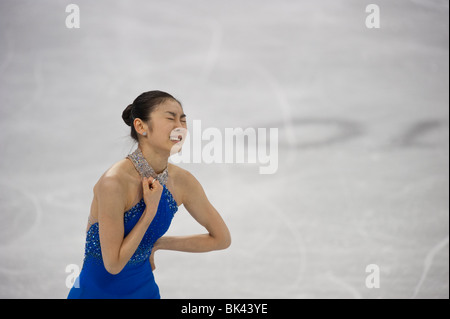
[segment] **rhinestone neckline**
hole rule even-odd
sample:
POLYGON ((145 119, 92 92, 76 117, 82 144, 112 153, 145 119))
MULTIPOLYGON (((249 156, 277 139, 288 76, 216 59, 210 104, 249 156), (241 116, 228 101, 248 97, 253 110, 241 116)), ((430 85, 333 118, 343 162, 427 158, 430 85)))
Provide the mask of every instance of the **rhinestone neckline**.
POLYGON ((159 181, 161 185, 166 185, 168 177, 168 168, 167 166, 161 174, 157 174, 147 161, 139 147, 135 151, 127 156, 131 161, 134 165, 136 169, 142 177, 151 177, 155 178, 159 181))

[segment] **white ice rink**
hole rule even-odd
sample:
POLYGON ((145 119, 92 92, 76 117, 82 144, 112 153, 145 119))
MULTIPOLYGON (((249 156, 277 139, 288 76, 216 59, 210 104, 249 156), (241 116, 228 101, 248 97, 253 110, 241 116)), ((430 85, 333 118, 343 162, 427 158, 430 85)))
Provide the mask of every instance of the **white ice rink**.
MULTIPOLYGON (((169 92, 182 102, 190 126, 193 120, 201 120, 202 128, 279 128, 278 169, 275 174, 259 175, 260 163, 180 163, 201 182, 209 198, 229 226, 234 241, 228 250, 199 254, 157 251, 155 276, 163 298, 449 298, 449 3, 442 0, 363 0, 290 1, 234 0, 226 1, 0 0, 0 298, 67 298, 66 265, 82 265, 84 251, 85 229, 95 184, 104 171, 135 148, 120 114, 143 91, 158 89, 169 92), (80 7, 80 29, 66 28, 66 6, 72 2, 80 7), (366 28, 366 5, 376 3, 380 9, 380 28, 366 28), (374 264, 379 268, 379 288, 368 288, 366 266, 374 264)), ((181 206, 168 233, 180 235, 205 232, 181 206)))

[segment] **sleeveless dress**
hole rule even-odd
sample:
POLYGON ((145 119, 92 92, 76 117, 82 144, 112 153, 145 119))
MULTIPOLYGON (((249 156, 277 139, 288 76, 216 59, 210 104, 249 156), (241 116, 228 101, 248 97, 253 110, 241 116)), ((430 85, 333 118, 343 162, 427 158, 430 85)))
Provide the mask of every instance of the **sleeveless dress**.
MULTIPOLYGON (((99 226, 98 222, 92 224, 87 231, 83 266, 79 276, 76 280, 68 295, 68 299, 115 299, 119 298, 142 299, 160 299, 160 294, 151 267, 149 259, 154 243, 166 233, 178 208, 177 204, 172 195, 165 185, 168 176, 167 169, 157 176, 147 162, 139 149, 127 156, 133 163, 141 176, 157 178, 164 187, 156 214, 134 254, 119 274, 112 275, 105 269, 102 257, 99 235, 99 226)), ((144 211, 146 206, 143 198, 133 207, 124 213, 124 238, 133 229, 144 211)))

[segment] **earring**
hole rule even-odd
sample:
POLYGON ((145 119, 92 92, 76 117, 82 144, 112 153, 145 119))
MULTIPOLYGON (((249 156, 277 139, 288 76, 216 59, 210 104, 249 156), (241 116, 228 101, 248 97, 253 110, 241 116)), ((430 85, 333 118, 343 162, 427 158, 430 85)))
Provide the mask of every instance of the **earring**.
POLYGON ((147 132, 143 132, 143 136, 147 136, 147 132))

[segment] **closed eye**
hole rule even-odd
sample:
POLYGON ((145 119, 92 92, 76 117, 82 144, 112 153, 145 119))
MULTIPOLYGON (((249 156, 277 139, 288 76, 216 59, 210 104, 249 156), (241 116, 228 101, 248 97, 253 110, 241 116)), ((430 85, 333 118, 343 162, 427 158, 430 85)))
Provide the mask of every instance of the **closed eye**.
MULTIPOLYGON (((177 114, 173 112, 167 111, 164 113, 171 115, 173 117, 177 117, 177 114)), ((180 116, 180 120, 185 119, 186 119, 186 114, 181 114, 180 116)), ((174 120, 174 118, 168 118, 166 119, 173 120, 174 120)))

